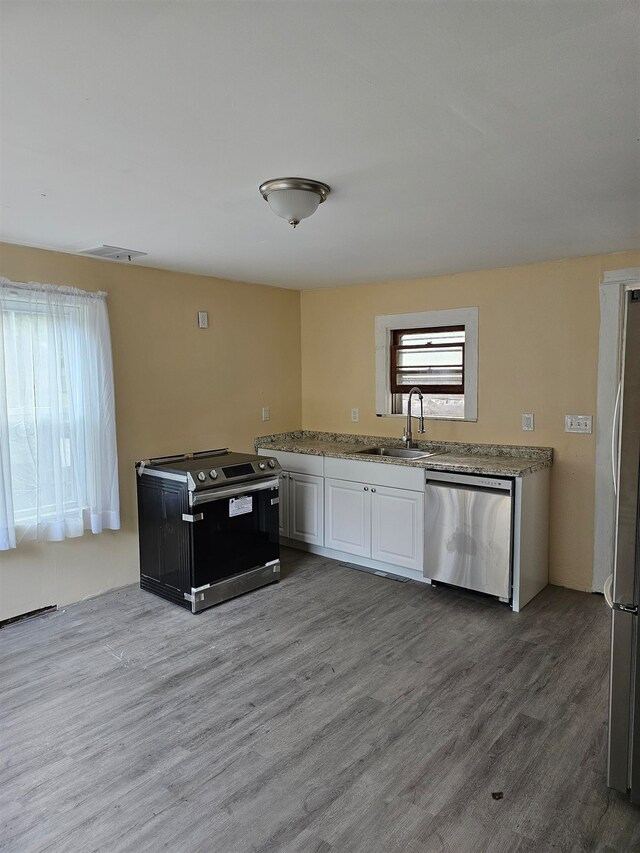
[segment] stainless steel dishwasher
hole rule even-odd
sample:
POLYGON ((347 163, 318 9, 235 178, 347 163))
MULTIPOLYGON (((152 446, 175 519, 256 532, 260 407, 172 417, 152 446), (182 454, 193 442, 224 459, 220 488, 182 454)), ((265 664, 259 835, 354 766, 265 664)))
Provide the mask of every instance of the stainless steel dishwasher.
POLYGON ((432 580, 454 585, 496 596, 503 602, 508 602, 511 596, 511 582, 513 513, 512 509, 513 481, 508 479, 445 472, 427 471, 425 493, 425 541, 424 576, 432 580))

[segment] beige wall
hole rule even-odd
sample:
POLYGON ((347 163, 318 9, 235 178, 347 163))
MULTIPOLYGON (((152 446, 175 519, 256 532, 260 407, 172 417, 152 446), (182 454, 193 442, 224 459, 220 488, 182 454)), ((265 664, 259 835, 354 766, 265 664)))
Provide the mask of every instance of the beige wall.
POLYGON ((4 244, 0 246, 0 275, 19 281, 31 280, 107 291, 114 361, 122 530, 58 543, 23 543, 16 551, 0 553, 0 619, 51 604, 64 604, 137 580, 138 566, 134 462, 142 457, 225 446, 241 451, 252 451, 255 435, 300 428, 301 422, 300 305, 299 292, 138 267, 4 244), (209 311, 209 330, 197 328, 197 310, 209 311), (270 407, 271 420, 264 424, 261 419, 262 406, 270 407))
POLYGON ((16 551, 0 553, 0 620, 48 604, 65 604, 136 580, 138 569, 134 460, 151 455, 223 446, 250 452, 255 435, 301 428, 401 436, 402 419, 374 417, 374 317, 378 314, 479 306, 479 402, 477 423, 428 422, 428 437, 445 440, 554 446, 551 515, 551 581, 580 589, 590 589, 592 569, 595 436, 564 434, 565 413, 595 414, 599 314, 598 285, 605 270, 640 266, 640 253, 627 253, 425 279, 299 292, 80 258, 76 256, 0 244, 0 274, 14 280, 33 280, 107 291, 114 355, 122 521, 122 530, 58 543, 24 543, 16 551), (535 412, 535 432, 521 432, 520 415, 535 412), (197 330, 196 311, 209 311, 210 330, 197 330), (265 424, 259 416, 263 405, 271 408, 271 420, 265 424), (351 423, 351 407, 360 409, 360 423, 351 423))
POLYGON ((640 265, 640 253, 626 253, 431 278, 301 292, 303 428, 401 437, 403 419, 375 417, 374 320, 376 315, 479 306, 478 423, 428 421, 427 438, 443 440, 552 446, 556 452, 552 474, 550 568, 551 582, 580 589, 591 589, 595 460, 595 435, 573 435, 564 433, 564 414, 593 414, 595 426, 599 317, 599 285, 604 271, 640 265), (521 431, 521 413, 535 413, 535 432, 521 431), (361 419, 357 425, 351 422, 351 409, 358 406, 361 419))

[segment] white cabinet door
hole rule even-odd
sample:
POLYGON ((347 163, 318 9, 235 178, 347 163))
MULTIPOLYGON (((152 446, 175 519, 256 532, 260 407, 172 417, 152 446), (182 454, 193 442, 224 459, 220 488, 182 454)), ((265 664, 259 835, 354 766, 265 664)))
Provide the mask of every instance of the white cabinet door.
POLYGON ((423 566, 423 527, 424 495, 420 492, 378 486, 371 488, 371 555, 373 559, 411 569, 415 569, 422 572, 423 566))
POLYGON ((324 522, 323 477, 319 476, 294 473, 288 473, 289 489, 289 538, 320 546, 323 546, 324 522))
POLYGON ((370 486, 355 482, 325 478, 325 547, 365 557, 371 557, 371 549, 370 545, 371 513, 370 486))
POLYGON ((289 498, 289 472, 281 471, 279 477, 279 533, 280 537, 289 537, 289 507, 290 503, 289 498))

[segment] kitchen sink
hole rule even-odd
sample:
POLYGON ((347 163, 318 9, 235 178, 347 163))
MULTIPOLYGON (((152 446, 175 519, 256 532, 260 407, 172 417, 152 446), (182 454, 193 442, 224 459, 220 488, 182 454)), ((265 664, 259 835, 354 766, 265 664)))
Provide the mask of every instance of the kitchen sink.
POLYGON ((406 459, 422 459, 437 455, 440 455, 447 451, 427 451, 420 449, 411 449, 383 446, 376 446, 356 451, 357 454, 377 456, 401 458, 406 459))

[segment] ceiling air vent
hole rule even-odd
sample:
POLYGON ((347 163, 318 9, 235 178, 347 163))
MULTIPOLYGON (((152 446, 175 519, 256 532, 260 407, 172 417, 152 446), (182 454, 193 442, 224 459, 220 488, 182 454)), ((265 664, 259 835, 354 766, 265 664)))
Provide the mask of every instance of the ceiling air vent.
POLYGON ((79 251, 78 253, 94 257, 129 262, 137 258, 148 255, 146 252, 132 250, 125 248, 106 245, 79 251))

